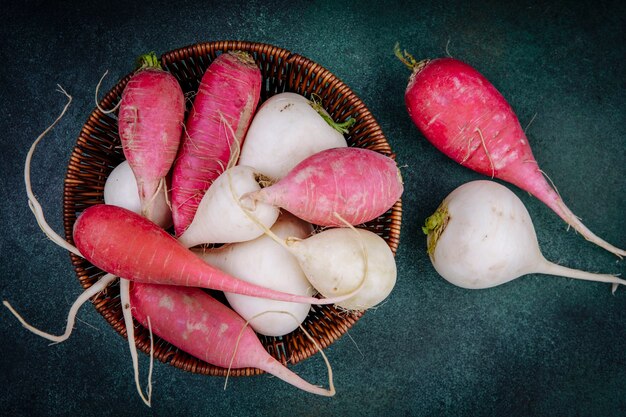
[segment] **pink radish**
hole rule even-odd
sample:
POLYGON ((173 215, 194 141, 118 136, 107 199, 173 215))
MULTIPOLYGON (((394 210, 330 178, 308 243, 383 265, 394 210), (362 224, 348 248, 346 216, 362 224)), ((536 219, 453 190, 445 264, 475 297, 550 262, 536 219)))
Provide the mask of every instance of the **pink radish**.
POLYGON ((283 208, 300 218, 314 224, 324 226, 346 226, 337 215, 352 225, 364 223, 377 218, 391 208, 400 197, 403 191, 401 174, 394 160, 377 152, 361 148, 345 147, 325 150, 308 157, 297 165, 282 179, 270 186, 243 196, 242 203, 247 200, 258 201, 283 208))
POLYGON ((412 71, 405 94, 406 105, 411 118, 427 139, 439 150, 460 164, 480 173, 509 182, 527 191, 543 202, 564 220, 588 240, 621 257, 626 255, 626 251, 610 244, 592 233, 572 212, 545 178, 534 157, 524 131, 511 107, 497 89, 482 75, 472 67, 458 60, 450 58, 416 61, 406 52, 402 53, 396 44, 396 54, 412 71))
POLYGON ((76 247, 88 261, 97 267, 116 276, 137 282, 199 287, 283 301, 317 304, 328 304, 343 300, 346 296, 338 297, 334 299, 319 299, 312 297, 294 295, 272 290, 237 279, 206 263, 165 231, 145 218, 129 210, 120 207, 101 204, 87 208, 75 222, 73 236, 76 247))
POLYGON ((172 171, 172 200, 173 218, 176 236, 180 236, 194 219, 196 210, 205 192, 211 184, 225 169, 229 164, 232 151, 240 147, 260 98, 261 73, 252 57, 246 52, 229 52, 218 56, 211 64, 203 76, 186 122, 186 127, 180 150, 172 171))
POLYGON ((332 382, 332 374, 329 367, 330 389, 324 389, 306 382, 268 354, 253 331, 240 316, 199 288, 191 288, 133 283, 131 290, 132 313, 139 322, 147 326, 149 317, 153 333, 199 359, 216 366, 231 369, 251 367, 259 368, 281 379, 298 388, 311 393, 331 397, 335 392, 332 382))
POLYGON ((124 154, 137 180, 142 214, 151 219, 152 206, 159 190, 166 187, 165 178, 171 167, 178 151, 184 118, 184 96, 181 88, 174 76, 162 69, 155 53, 140 57, 141 67, 128 82, 124 89, 120 103, 118 120, 119 132, 124 154))

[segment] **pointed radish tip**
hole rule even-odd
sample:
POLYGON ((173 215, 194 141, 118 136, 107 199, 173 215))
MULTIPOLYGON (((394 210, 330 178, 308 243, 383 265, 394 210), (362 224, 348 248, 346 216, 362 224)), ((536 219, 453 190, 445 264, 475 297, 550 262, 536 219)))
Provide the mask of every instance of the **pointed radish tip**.
POLYGON ((613 245, 596 235, 583 224, 580 218, 575 215, 571 210, 563 201, 552 186, 552 192, 545 194, 537 193, 527 190, 550 208, 570 226, 583 236, 588 241, 614 254, 621 260, 626 256, 626 250, 617 247, 613 245), (555 196, 557 197, 551 200, 549 196, 555 196))
POLYGON ((329 361, 326 355, 317 342, 304 328, 300 323, 300 327, 304 333, 313 343, 321 355, 327 368, 328 374, 328 379, 329 387, 325 388, 321 386, 313 384, 303 379, 297 374, 270 355, 264 349, 263 351, 268 359, 260 362, 257 366, 264 371, 276 377, 301 390, 309 393, 326 397, 333 397, 336 393, 333 378, 333 372, 329 361))
POLYGON ((322 396, 327 397, 333 397, 336 393, 334 387, 331 389, 326 389, 321 387, 317 387, 319 388, 319 391, 313 392, 312 393, 322 396))

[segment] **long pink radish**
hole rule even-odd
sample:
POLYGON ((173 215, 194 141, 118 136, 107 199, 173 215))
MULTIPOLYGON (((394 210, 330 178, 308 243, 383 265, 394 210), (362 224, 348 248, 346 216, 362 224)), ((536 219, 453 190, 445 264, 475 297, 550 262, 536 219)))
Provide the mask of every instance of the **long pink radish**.
POLYGON ((268 354, 253 331, 240 316, 202 290, 195 288, 133 283, 131 288, 132 314, 139 322, 147 326, 149 317, 153 333, 197 358, 219 367, 230 369, 252 367, 261 369, 281 379, 294 386, 311 393, 331 397, 335 392, 330 374, 330 389, 325 389, 311 384, 298 376, 268 354))
POLYGON ((527 191, 543 202, 584 237, 595 244, 621 257, 626 255, 626 251, 612 245, 591 232, 565 204, 554 188, 545 178, 534 157, 526 135, 511 107, 499 91, 482 75, 474 68, 458 60, 450 58, 416 61, 410 55, 396 47, 396 54, 412 71, 405 94, 406 107, 413 121, 427 139, 439 150, 460 164, 480 173, 509 182, 527 191))
POLYGON ((249 200, 258 201, 283 208, 298 217, 313 224, 324 226, 346 226, 340 218, 353 225, 357 225, 375 219, 390 209, 400 197, 403 191, 403 185, 400 172, 394 160, 380 153, 363 148, 347 147, 324 150, 308 157, 297 165, 284 177, 269 187, 242 196, 242 202, 249 200))
POLYGON ((152 204, 160 188, 166 187, 165 178, 172 166, 178 150, 183 126, 185 109, 183 92, 178 82, 173 75, 161 69, 157 56, 153 53, 140 57, 141 67, 131 78, 124 89, 120 103, 118 120, 119 132, 124 154, 137 180, 142 214, 151 219, 152 204))
POLYGON ((198 206, 204 194, 211 184, 228 166, 232 151, 240 147, 260 98, 261 72, 251 56, 244 52, 229 52, 218 56, 209 66, 202 79, 187 119, 180 149, 172 171, 172 187, 171 194, 174 226, 176 235, 180 236, 193 220, 198 206))
POLYGON ((78 218, 74 225, 73 236, 76 247, 85 259, 97 267, 116 276, 137 282, 197 287, 283 301, 316 304, 331 304, 348 298, 345 296, 321 299, 313 297, 294 295, 272 290, 237 279, 206 263, 156 224, 129 210, 115 206, 102 204, 88 207, 78 218))

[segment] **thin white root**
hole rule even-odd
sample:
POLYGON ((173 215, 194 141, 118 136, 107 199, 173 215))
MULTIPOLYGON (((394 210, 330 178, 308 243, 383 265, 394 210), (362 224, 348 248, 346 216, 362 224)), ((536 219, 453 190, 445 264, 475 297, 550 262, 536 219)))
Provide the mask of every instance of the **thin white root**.
POLYGON ((235 356, 238 349, 239 343, 242 336, 245 328, 249 325, 249 319, 242 328, 237 338, 229 364, 226 375, 223 390, 225 391, 227 388, 227 386, 235 356))
POLYGON ((478 128, 476 128, 475 132, 479 132, 478 133, 480 137, 482 146, 484 151, 487 156, 488 160, 489 160, 492 171, 491 178, 493 179, 495 176, 495 166, 486 146, 485 140, 481 130, 478 128))
POLYGON ((535 119, 537 117, 538 113, 535 113, 524 129, 524 133, 526 133, 527 129, 528 129, 535 119))
POLYGON ((167 180, 164 176, 163 181, 164 192, 165 202, 167 206, 170 210, 171 211, 173 210, 172 203, 169 196, 170 196, 171 188, 168 188, 167 185, 167 180))
POLYGON ((446 56, 451 58, 453 56, 450 54, 449 47, 451 40, 449 37, 446 43, 445 50, 446 56))
POLYGON ((472 143, 471 137, 469 137, 467 143, 467 151, 465 157, 460 162, 461 166, 462 165, 468 160, 471 155, 471 141, 472 143))
POLYGON ((80 253, 77 248, 71 245, 55 232, 49 225, 45 219, 42 208, 32 190, 30 175, 30 168, 32 157, 37 145, 45 135, 51 131, 62 118, 71 104, 72 97, 58 84, 58 91, 64 94, 68 100, 62 111, 52 124, 47 127, 36 139, 31 146, 27 154, 24 171, 24 178, 29 206, 35 217, 39 226, 46 236, 59 246, 62 247, 78 256, 83 257, 80 253))
POLYGON ((106 274, 88 289, 83 292, 72 305, 68 314, 65 332, 61 335, 54 335, 42 331, 27 323, 21 315, 12 307, 8 301, 4 300, 3 303, 6 308, 15 316, 26 329, 39 336, 56 343, 60 343, 68 339, 72 333, 78 311, 81 306, 91 298, 106 288, 106 287, 117 277, 111 274, 106 274))
MULTIPOLYGON (((198 148, 198 147, 192 139, 187 130, 187 127, 185 123, 182 123, 182 127, 184 138, 185 138, 184 143, 193 145, 193 146, 197 152, 198 148)), ((181 146, 183 142, 184 141, 181 141, 181 146)))
POLYGON ((169 205, 169 201, 167 195, 166 184, 166 180, 164 176, 159 180, 157 188, 153 194, 148 200, 145 204, 141 214, 149 220, 153 221, 152 215, 153 213, 153 206, 162 189, 165 194, 166 203, 169 205))
MULTIPOLYGON (((133 317, 132 316, 130 300, 130 281, 125 279, 120 279, 120 298, 122 305, 124 322, 127 330, 127 338, 129 345, 133 368, 136 389, 144 403, 149 407, 151 406, 151 369, 148 381, 147 396, 143 393, 139 379, 138 356, 135 341, 133 317)), ((150 359, 152 363, 153 357, 152 336, 151 339, 151 350, 150 359)))
MULTIPOLYGON (((336 392, 333 381, 333 373, 332 368, 328 359, 326 355, 321 348, 316 340, 308 333, 301 323, 299 326, 304 333, 307 337, 314 345, 321 355, 326 365, 328 371, 329 387, 329 392, 333 394, 336 392)), ((286 312, 290 315, 292 313, 286 312)))
POLYGON ((621 259, 626 256, 626 250, 616 247, 613 245, 602 239, 589 230, 580 220, 565 204, 561 198, 556 203, 561 212, 554 210, 565 220, 568 225, 572 227, 587 240, 595 244, 616 255, 621 259))
POLYGON ((221 123, 227 128, 232 138, 229 144, 231 153, 227 166, 224 170, 235 166, 239 158, 241 151, 241 143, 237 137, 235 132, 230 123, 226 119, 221 111, 219 111, 220 119, 221 123))
POLYGON ((98 110, 104 114, 109 114, 115 112, 119 107, 121 103, 121 99, 112 109, 108 110, 104 110, 104 109, 100 107, 98 100, 99 90, 100 87, 102 82, 108 73, 107 69, 104 74, 103 74, 96 87, 95 92, 95 103, 98 110))
POLYGON ((149 335, 150 339, 150 356, 148 377, 147 394, 149 399, 151 399, 152 393, 152 379, 154 364, 154 338, 152 329, 151 324, 151 320, 149 316, 147 318, 149 335))
POLYGON ((357 343, 351 335, 350 332, 346 332, 346 336, 351 340, 358 352, 361 356, 363 358, 365 358, 365 355, 357 343))
MULTIPOLYGON (((538 169, 538 170, 550 183, 552 187, 560 199, 562 200, 560 193, 555 184, 545 171, 538 169)), ((579 220, 581 219, 579 218, 578 218, 579 220)))
POLYGON ((229 376, 238 347, 241 338, 245 329, 249 325, 251 321, 258 317, 268 313, 275 313, 286 314, 293 318, 297 322, 299 327, 320 353, 326 365, 328 373, 329 387, 328 392, 332 395, 334 395, 336 391, 334 386, 333 377, 333 373, 331 365, 326 355, 315 339, 307 331, 292 312, 281 310, 277 310, 275 311, 271 310, 258 313, 249 319, 242 328, 238 336, 228 368, 223 390, 226 390, 229 376))

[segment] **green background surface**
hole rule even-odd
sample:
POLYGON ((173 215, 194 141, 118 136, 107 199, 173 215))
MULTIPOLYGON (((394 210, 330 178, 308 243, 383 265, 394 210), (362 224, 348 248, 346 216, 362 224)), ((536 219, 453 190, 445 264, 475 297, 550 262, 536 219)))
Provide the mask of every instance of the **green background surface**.
MULTIPOLYGON (((626 290, 611 295, 610 286, 534 274, 490 290, 470 291, 452 286, 436 274, 425 253, 425 241, 420 224, 457 185, 482 177, 445 158, 421 136, 406 114, 403 97, 409 72, 391 53, 396 40, 418 58, 451 55, 476 67, 505 95, 525 127, 539 164, 555 183, 567 204, 599 235, 618 246, 625 247, 626 157, 626 3, 533 1, 513 2, 375 2, 324 1, 234 2, 153 1, 143 3, 13 1, 3 5, 0 32, 0 145, 0 215, 4 223, 0 241, 0 297, 7 299, 35 325, 60 334, 70 303, 82 292, 66 252, 44 238, 28 208, 22 175, 27 149, 36 136, 56 117, 66 99, 54 90, 58 82, 75 98, 66 116, 41 145, 33 161, 33 186, 54 229, 62 232, 62 186, 68 159, 81 127, 94 106, 94 88, 105 70, 110 71, 104 89, 132 70, 135 57, 151 49, 160 53, 196 42, 228 39, 267 42, 303 55, 326 67, 351 87, 375 115, 398 158, 406 185, 400 250, 397 255, 398 282, 387 302, 364 316, 349 333, 326 350, 334 370, 337 395, 331 399, 308 395, 268 376, 231 379, 225 391, 223 378, 194 375, 157 362, 154 372, 153 408, 144 407, 135 390, 127 345, 89 304, 81 309, 73 337, 55 346, 23 329, 5 308, 0 309, 0 415, 162 416, 626 416, 626 290)), ((535 224, 541 248, 548 259, 574 268, 624 274, 624 262, 585 241, 536 199, 510 186, 526 205, 535 224)), ((292 368, 309 381, 324 384, 327 376, 319 354, 292 368)), ((148 357, 141 355, 145 371, 148 357)))

